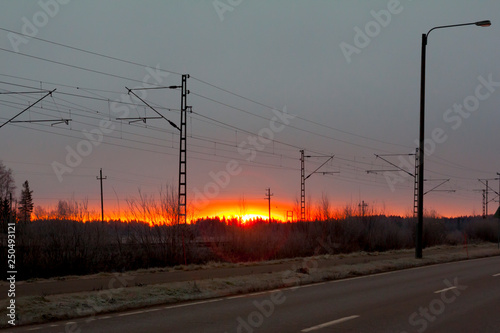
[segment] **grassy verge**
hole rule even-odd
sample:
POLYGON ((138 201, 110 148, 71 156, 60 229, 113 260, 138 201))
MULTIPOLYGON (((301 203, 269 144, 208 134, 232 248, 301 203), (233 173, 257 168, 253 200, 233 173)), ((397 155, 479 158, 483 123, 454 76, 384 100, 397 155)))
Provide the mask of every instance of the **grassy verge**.
MULTIPOLYGON (((204 279, 192 281, 100 290, 89 292, 56 295, 20 297, 16 299, 16 325, 23 325, 81 317, 93 316, 104 313, 134 309, 156 305, 226 296, 300 285, 410 268, 454 261, 500 255, 496 244, 471 245, 468 256, 460 247, 438 247, 424 251, 424 259, 417 260, 412 257, 413 250, 405 250, 391 251, 388 260, 387 253, 358 253, 346 255, 326 255, 278 261, 289 263, 289 269, 269 273, 214 279, 204 279), (326 259, 340 259, 338 263, 322 268, 317 264, 326 259), (341 259, 356 256, 363 259, 351 264, 343 264, 341 259)), ((177 267, 184 270, 216 269, 222 265, 211 264, 207 267, 198 266, 177 267)), ((2 318, 6 318, 7 300, 1 300, 0 305, 2 318)), ((137 274, 154 273, 155 270, 137 272, 137 274)), ((6 319, 3 319, 0 327, 7 327, 6 319)))

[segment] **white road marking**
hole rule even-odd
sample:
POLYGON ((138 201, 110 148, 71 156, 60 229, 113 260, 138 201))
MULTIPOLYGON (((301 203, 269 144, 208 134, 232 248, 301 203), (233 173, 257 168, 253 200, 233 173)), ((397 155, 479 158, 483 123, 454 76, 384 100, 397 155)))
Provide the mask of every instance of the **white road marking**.
POLYGON ((493 277, 495 277, 500 276, 500 273, 496 274, 494 274, 493 277))
POLYGON ((456 289, 458 287, 454 286, 452 287, 451 287, 439 290, 434 292, 436 294, 437 294, 450 290, 456 289))
POLYGON ((98 318, 101 320, 104 319, 109 319, 113 317, 110 316, 103 316, 98 318))
POLYGON ((309 332, 327 327, 334 325, 351 320, 359 317, 359 315, 355 315, 351 316, 342 318, 332 321, 318 325, 308 328, 302 330, 300 331, 304 333, 309 332))

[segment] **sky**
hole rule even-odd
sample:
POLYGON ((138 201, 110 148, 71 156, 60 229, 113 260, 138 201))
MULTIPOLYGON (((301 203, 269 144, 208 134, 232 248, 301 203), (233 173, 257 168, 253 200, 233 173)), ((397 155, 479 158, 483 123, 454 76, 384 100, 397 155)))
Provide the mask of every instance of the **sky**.
MULTIPOLYGON (((483 185, 477 179, 494 179, 500 171, 498 126, 500 98, 500 3, 494 0, 466 1, 449 0, 311 1, 216 0, 204 1, 108 1, 44 0, 36 1, 5 1, 0 16, 0 54, 3 65, 0 70, 0 120, 2 124, 52 90, 57 90, 14 120, 50 120, 55 122, 9 123, 0 128, 0 160, 13 171, 19 194, 22 182, 29 180, 35 205, 51 208, 60 200, 88 201, 93 210, 100 207, 99 169, 103 169, 103 188, 106 215, 126 213, 128 203, 142 195, 158 197, 162 187, 178 185, 179 132, 163 119, 130 122, 119 117, 157 117, 156 112, 128 93, 126 88, 180 86, 182 74, 189 74, 187 104, 193 108, 187 119, 187 185, 188 215, 198 216, 254 214, 268 216, 266 189, 270 187, 272 217, 284 218, 300 198, 300 149, 305 153, 306 200, 313 208, 326 198, 332 210, 356 209, 362 201, 375 213, 413 215, 414 155, 419 131, 421 47, 422 34, 437 26, 492 20, 491 27, 468 26, 434 30, 429 36, 427 49, 425 193, 446 180, 443 185, 425 195, 424 208, 444 216, 482 214, 483 185), (67 124, 53 124, 62 119, 73 119, 67 124), (400 167, 408 172, 390 171, 400 167)), ((180 125, 180 90, 170 89, 136 91, 150 105, 175 124, 180 125)), ((489 191, 489 212, 493 214, 499 202, 495 192, 489 191)), ((492 189, 498 191, 498 180, 488 181, 492 189)))

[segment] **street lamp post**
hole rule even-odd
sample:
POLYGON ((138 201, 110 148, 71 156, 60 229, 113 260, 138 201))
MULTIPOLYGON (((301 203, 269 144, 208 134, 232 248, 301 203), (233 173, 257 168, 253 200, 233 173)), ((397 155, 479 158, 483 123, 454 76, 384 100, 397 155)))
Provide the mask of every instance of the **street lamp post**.
POLYGON ((418 171, 418 191, 417 214, 417 226, 416 239, 415 258, 422 258, 423 240, 423 203, 424 191, 423 187, 424 179, 424 151, 425 129, 425 78, 426 56, 426 49, 428 36, 431 31, 438 29, 474 25, 484 27, 488 27, 492 23, 488 20, 475 22, 460 24, 441 26, 435 27, 429 30, 426 34, 422 34, 421 65, 421 81, 420 104, 420 119, 419 142, 419 154, 418 158, 419 162, 418 171))

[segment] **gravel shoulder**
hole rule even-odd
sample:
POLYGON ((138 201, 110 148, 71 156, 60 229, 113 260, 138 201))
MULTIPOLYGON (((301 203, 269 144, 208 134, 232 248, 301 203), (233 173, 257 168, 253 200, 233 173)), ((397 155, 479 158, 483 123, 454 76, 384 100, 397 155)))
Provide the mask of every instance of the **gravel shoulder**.
MULTIPOLYGON (((119 273, 106 273, 84 276, 70 276, 48 279, 37 279, 16 282, 16 325, 30 324, 81 317, 90 317, 105 313, 140 308, 149 306, 241 294, 339 279, 454 261, 500 255, 497 244, 488 243, 471 245, 466 249, 462 246, 441 246, 424 249, 423 259, 414 259, 414 249, 381 252, 323 255, 311 257, 248 263, 210 263, 206 265, 193 265, 151 269, 119 273)), ((6 327, 7 283, 3 280, 0 284, 0 314, 1 318, 0 327, 6 327)))

